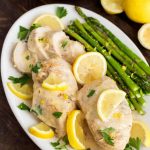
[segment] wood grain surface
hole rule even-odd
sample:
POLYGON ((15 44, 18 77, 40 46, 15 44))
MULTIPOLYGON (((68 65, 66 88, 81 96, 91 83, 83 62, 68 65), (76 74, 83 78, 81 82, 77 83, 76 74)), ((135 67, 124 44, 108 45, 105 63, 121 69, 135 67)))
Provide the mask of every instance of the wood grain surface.
MULTIPOLYGON (((59 3, 65 3, 70 4, 77 5, 81 6, 98 13, 114 23, 126 33, 138 47, 146 58, 150 65, 150 51, 144 49, 140 44, 137 39, 137 32, 138 30, 141 26, 141 24, 137 24, 129 20, 124 13, 117 15, 113 15, 113 16, 106 14, 100 4, 99 0, 0 0, 0 51, 2 48, 3 42, 7 33, 9 29, 17 18, 27 11, 35 7, 46 4, 59 3)), ((20 126, 13 114, 7 102, 4 91, 2 85, 1 81, 0 84, 0 150, 39 150, 39 149, 28 137, 20 126)))

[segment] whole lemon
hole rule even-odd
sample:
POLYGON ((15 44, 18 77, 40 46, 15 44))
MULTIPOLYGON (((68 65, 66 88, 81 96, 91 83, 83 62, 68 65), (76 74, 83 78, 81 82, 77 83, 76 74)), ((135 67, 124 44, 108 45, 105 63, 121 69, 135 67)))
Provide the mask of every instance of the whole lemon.
POLYGON ((127 16, 132 20, 139 23, 149 23, 150 21, 150 0, 124 0, 123 5, 124 10, 127 16))

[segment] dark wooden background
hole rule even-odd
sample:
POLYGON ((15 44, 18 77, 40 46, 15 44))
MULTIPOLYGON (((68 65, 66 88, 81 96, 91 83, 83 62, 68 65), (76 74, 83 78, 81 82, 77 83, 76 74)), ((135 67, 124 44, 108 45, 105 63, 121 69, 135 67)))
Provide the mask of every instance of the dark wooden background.
MULTIPOLYGON (((3 42, 6 35, 9 29, 17 18, 27 11, 35 7, 46 4, 59 3, 64 3, 82 6, 88 9, 96 12, 103 16, 111 21, 124 31, 135 43, 139 48, 149 63, 150 65, 150 51, 144 49, 139 43, 137 39, 137 32, 141 25, 142 24, 137 24, 131 21, 126 17, 124 13, 117 15, 114 16, 106 14, 100 4, 99 0, 0 0, 0 51, 2 48, 3 42)), ((2 84, 0 81, 0 150, 39 150, 39 148, 29 139, 20 126, 13 114, 8 104, 3 90, 2 84)))

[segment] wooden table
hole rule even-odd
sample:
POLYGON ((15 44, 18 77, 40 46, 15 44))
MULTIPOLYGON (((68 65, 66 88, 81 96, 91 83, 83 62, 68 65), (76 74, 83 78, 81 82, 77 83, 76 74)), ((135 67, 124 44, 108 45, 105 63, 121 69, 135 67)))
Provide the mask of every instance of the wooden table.
MULTIPOLYGON (((139 48, 149 63, 150 65, 150 52, 144 49, 140 44, 137 39, 137 32, 141 25, 135 23, 131 21, 126 17, 124 13, 117 15, 109 15, 105 13, 99 2, 99 0, 0 0, 0 49, 2 49, 3 42, 6 35, 9 29, 17 18, 27 11, 35 7, 46 4, 57 3, 65 3, 82 6, 88 9, 96 12, 111 21, 124 31, 135 43, 139 48)), ((24 132, 17 121, 12 112, 8 104, 3 90, 2 83, 0 83, 0 136, 0 150, 37 150, 39 149, 28 137, 24 132)))

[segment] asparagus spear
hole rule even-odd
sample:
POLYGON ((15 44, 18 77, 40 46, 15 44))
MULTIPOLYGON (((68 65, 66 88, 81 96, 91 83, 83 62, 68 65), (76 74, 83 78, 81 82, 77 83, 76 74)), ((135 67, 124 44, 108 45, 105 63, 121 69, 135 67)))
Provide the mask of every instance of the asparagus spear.
MULTIPOLYGON (((83 25, 88 32, 92 34, 94 38, 100 42, 101 44, 107 48, 110 53, 111 51, 111 54, 121 62, 121 63, 126 65, 130 71, 134 72, 135 73, 141 77, 142 78, 146 78, 146 73, 131 59, 126 55, 124 55, 124 53, 117 48, 112 47, 111 44, 104 39, 96 33, 92 27, 93 26, 90 26, 86 23, 83 24, 83 25)), ((75 21, 77 23, 75 24, 80 24, 80 23, 75 21)))
POLYGON ((80 35, 89 43, 91 44, 91 46, 95 47, 97 50, 98 51, 103 54, 108 61, 115 69, 118 73, 123 79, 131 90, 133 91, 137 91, 139 88, 139 86, 133 82, 130 78, 122 69, 119 63, 110 55, 109 54, 104 48, 99 45, 98 41, 97 41, 94 39, 88 34, 83 32, 78 28, 79 30, 80 35))
POLYGON ((123 43, 110 31, 96 19, 91 17, 87 17, 80 8, 81 7, 77 7, 77 5, 75 8, 79 15, 86 20, 92 23, 93 24, 94 24, 105 32, 114 42, 120 49, 121 50, 127 55, 134 61, 136 62, 139 67, 145 71, 146 74, 147 72, 147 75, 150 75, 150 67, 138 56, 129 48, 123 43))

